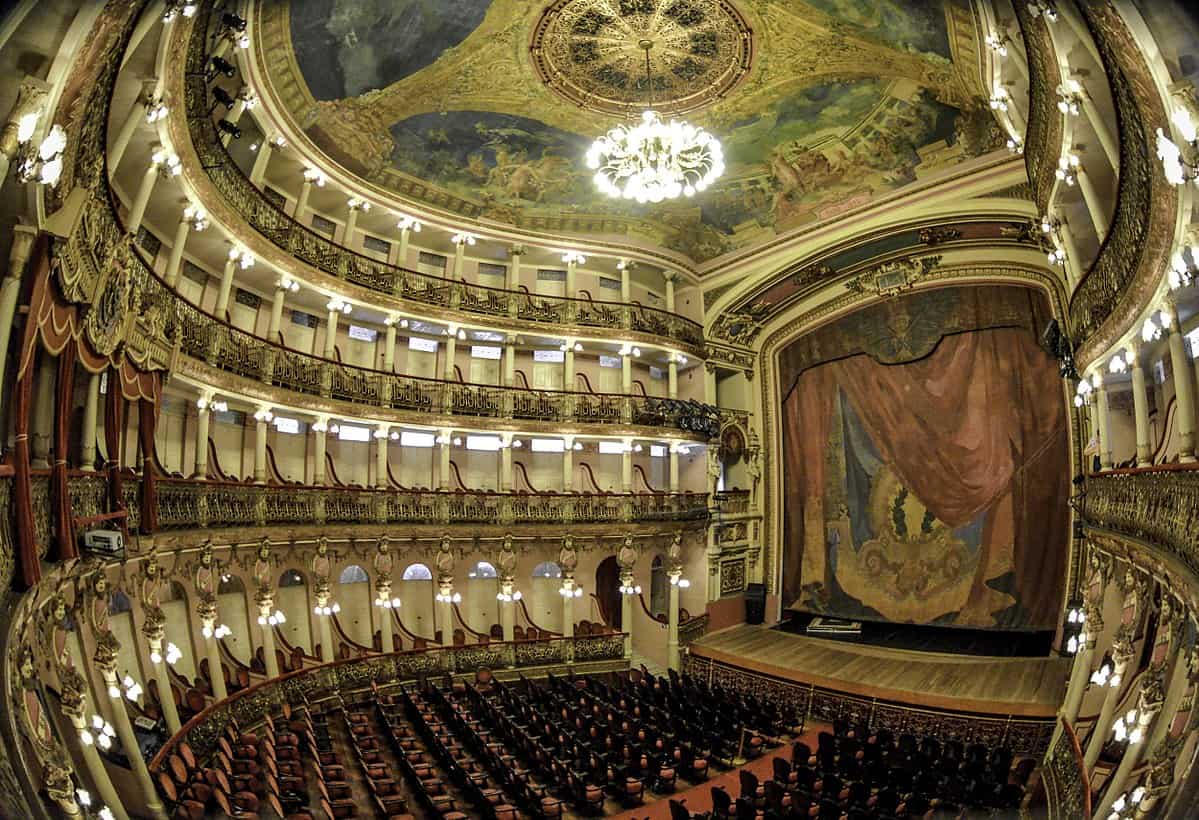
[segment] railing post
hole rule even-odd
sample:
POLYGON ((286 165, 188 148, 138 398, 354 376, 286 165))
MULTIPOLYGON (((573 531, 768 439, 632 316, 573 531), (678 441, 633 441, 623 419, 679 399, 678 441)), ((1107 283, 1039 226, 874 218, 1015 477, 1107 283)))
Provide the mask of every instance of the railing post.
POLYGON ((198 493, 197 502, 197 522, 201 528, 209 526, 209 488, 206 486, 201 486, 198 493))
POLYGON ((326 523, 326 492, 322 490, 316 494, 314 501, 314 518, 316 523, 326 523))
POLYGON ((254 494, 254 508, 255 522, 257 526, 262 526, 266 525, 267 497, 268 488, 264 487, 254 487, 252 490, 254 494))

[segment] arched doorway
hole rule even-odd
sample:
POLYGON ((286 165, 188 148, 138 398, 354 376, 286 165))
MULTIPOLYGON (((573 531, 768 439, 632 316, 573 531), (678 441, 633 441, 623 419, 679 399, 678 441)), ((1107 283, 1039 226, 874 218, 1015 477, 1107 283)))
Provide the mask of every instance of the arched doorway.
POLYGON ((281 625, 276 627, 276 634, 282 637, 285 642, 279 647, 290 654, 291 648, 300 648, 307 654, 313 647, 311 624, 311 606, 308 586, 305 575, 301 571, 294 569, 288 569, 282 573, 279 579, 276 594, 276 606, 284 614, 286 621, 281 625))
POLYGON ((372 603, 368 573, 361 565, 353 564, 344 568, 340 574, 334 596, 342 610, 335 616, 336 622, 349 640, 361 646, 372 647, 372 603))
POLYGON ((219 613, 217 624, 224 624, 231 630, 230 634, 221 639, 230 656, 242 664, 249 665, 253 651, 253 639, 250 633, 250 623, 246 587, 239 576, 226 573, 221 576, 217 589, 219 613))
POLYGON ((428 566, 422 563, 414 563, 405 568, 401 577, 401 596, 403 603, 402 609, 392 610, 398 614, 406 631, 418 637, 431 638, 435 636, 434 602, 435 586, 432 573, 428 566))
POLYGON ((600 562, 596 570, 596 595, 601 615, 607 625, 618 630, 622 630, 622 612, 620 587, 620 568, 614 556, 609 556, 600 562))

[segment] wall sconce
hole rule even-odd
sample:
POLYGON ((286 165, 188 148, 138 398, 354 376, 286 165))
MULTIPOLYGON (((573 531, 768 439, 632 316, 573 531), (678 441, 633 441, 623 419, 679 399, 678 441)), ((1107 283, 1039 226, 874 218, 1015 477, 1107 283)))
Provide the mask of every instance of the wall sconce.
POLYGON ((62 171, 62 155, 67 143, 66 133, 60 125, 54 124, 35 152, 29 144, 36 125, 38 114, 27 114, 21 118, 18 127, 18 141, 24 135, 26 147, 23 158, 18 167, 18 178, 22 183, 34 182, 55 187, 60 179, 62 171))

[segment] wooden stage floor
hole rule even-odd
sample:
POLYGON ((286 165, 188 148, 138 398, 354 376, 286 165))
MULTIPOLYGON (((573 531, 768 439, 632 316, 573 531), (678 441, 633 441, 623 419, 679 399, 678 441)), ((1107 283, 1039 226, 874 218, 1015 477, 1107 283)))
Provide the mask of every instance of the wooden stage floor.
POLYGON ((1071 664, 1071 658, 1020 658, 959 655, 894 649, 802 636, 760 626, 740 625, 705 636, 689 645, 691 654, 785 680, 833 689, 849 694, 938 709, 1030 717, 1053 717, 1060 706, 1071 664))

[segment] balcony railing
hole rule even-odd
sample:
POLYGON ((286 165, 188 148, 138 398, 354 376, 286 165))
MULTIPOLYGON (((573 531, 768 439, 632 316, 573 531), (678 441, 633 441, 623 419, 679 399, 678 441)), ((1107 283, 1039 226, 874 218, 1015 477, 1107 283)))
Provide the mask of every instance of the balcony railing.
POLYGON ((1091 475, 1086 479, 1083 518, 1086 524, 1145 541, 1167 552, 1199 576, 1199 488, 1199 465, 1189 464, 1150 468, 1117 470, 1091 475))
MULTIPOLYGON (((706 493, 545 493, 531 494, 478 491, 441 491, 245 484, 172 478, 157 480, 158 526, 165 529, 331 523, 491 524, 664 522, 702 520, 708 516, 706 493)), ((124 483, 136 495, 136 479, 124 483)))
POLYGON ((429 414, 568 423, 628 425, 674 429, 702 441, 716 435, 721 427, 717 409, 695 401, 632 395, 525 389, 435 380, 363 368, 300 352, 257 337, 197 308, 168 286, 136 250, 126 249, 121 239, 123 231, 110 203, 94 197, 86 202, 80 226, 68 239, 56 243, 56 255, 63 263, 56 269, 66 294, 71 294, 71 285, 108 264, 129 265, 132 282, 142 308, 136 324, 146 343, 181 352, 219 370, 298 393, 374 407, 429 414))
POLYGON ((244 731, 250 731, 261 723, 265 714, 276 714, 280 703, 299 704, 341 695, 349 699, 369 693, 372 684, 383 686, 448 674, 474 674, 481 666, 497 670, 507 666, 525 670, 536 667, 552 668, 568 664, 605 664, 598 668, 610 670, 623 663, 624 634, 615 633, 607 635, 541 639, 456 647, 442 647, 343 660, 295 671, 247 688, 209 706, 186 723, 158 752, 149 764, 152 773, 162 769, 181 743, 187 743, 198 760, 207 761, 217 750, 217 740, 233 718, 244 731))
POLYGON ((1091 817, 1091 790, 1079 742, 1072 727, 1066 719, 1061 718, 1061 729, 1051 747, 1046 753, 1042 769, 1050 820, 1084 820, 1091 817))
POLYGON ((210 4, 195 19, 187 56, 186 97, 188 129, 199 160, 212 185, 257 233, 294 258, 332 276, 367 289, 422 304, 474 314, 531 322, 629 330, 667 338, 701 356, 704 345, 702 324, 667 311, 634 304, 534 295, 525 292, 497 289, 410 270, 351 251, 294 220, 249 181, 222 144, 212 117, 206 71, 210 4))

